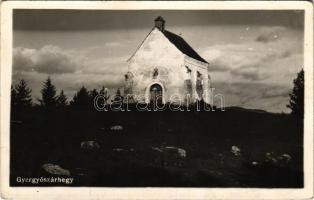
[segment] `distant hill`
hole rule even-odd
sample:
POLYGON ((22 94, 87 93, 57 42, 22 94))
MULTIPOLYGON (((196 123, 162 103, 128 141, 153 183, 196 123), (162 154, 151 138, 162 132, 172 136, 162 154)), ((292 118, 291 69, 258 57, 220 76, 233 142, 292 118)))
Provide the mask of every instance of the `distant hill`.
MULTIPOLYGON (((269 113, 271 112, 264 111, 266 110, 256 109, 251 109, 240 107, 234 106, 230 106, 232 107, 225 107, 225 110, 228 111, 239 111, 248 112, 263 113, 269 113)), ((273 114, 274 114, 276 113, 271 113, 273 114)))

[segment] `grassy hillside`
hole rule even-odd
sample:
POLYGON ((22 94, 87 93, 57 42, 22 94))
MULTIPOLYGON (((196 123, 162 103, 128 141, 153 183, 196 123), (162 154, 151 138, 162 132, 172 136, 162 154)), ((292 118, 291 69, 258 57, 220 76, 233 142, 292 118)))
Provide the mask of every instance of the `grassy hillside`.
POLYGON ((74 181, 72 185, 52 184, 39 184, 44 185, 83 186, 119 186, 124 187, 149 186, 164 187, 168 186, 177 187, 303 187, 303 129, 299 121, 288 115, 230 108, 223 112, 197 112, 193 111, 187 112, 95 112, 79 110, 61 110, 47 113, 37 108, 32 109, 20 115, 12 113, 11 132, 11 169, 10 180, 12 186, 27 186, 16 182, 16 177, 49 177, 53 176, 42 170, 42 165, 46 163, 57 164, 70 171, 74 181), (186 151, 186 157, 172 157, 151 148, 169 146, 181 148, 186 151), (289 162, 283 165, 266 161, 266 153, 271 153, 277 157, 283 154, 288 154, 292 157, 289 162), (95 141, 100 145, 99 149, 89 150, 81 148, 82 141, 95 141), (231 146, 237 146, 241 151, 241 155, 237 156, 231 152, 231 146), (111 126, 122 126, 124 130, 111 130, 111 126))

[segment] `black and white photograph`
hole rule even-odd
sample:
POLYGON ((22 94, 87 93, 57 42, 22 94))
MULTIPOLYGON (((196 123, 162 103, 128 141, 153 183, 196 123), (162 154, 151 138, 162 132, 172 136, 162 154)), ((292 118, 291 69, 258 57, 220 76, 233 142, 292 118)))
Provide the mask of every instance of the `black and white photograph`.
POLYGON ((97 188, 210 188, 305 189, 305 135, 306 125, 311 125, 313 105, 306 105, 305 101, 313 102, 312 90, 306 95, 305 83, 313 83, 312 62, 305 62, 306 46, 306 8, 286 9, 211 9, 210 2, 208 7, 196 9, 159 8, 135 9, 100 9, 12 8, 12 46, 9 66, 1 66, 11 70, 10 77, 6 74, 10 88, 7 104, 9 108, 8 143, 8 184, 10 188, 42 188, 57 187, 76 188, 80 187, 97 188))

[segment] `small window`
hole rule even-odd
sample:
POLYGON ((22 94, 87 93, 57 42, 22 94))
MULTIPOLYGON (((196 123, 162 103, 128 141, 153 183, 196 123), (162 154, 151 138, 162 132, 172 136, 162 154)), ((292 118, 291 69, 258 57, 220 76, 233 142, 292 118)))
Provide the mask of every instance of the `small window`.
POLYGON ((153 78, 157 78, 159 73, 158 70, 158 68, 155 68, 153 72, 153 78))

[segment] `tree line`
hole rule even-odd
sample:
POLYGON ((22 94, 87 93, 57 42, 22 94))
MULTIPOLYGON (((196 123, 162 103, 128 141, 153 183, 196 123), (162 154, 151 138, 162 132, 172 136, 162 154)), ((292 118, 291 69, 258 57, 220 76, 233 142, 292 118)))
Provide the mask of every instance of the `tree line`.
MULTIPOLYGON (((103 102, 99 102, 105 104, 109 97, 108 92, 103 86, 99 91, 95 89, 89 91, 83 86, 78 90, 70 102, 62 89, 58 95, 56 91, 56 87, 52 83, 52 82, 49 76, 44 82, 41 91, 41 98, 36 100, 40 103, 38 104, 34 103, 31 94, 32 90, 27 85, 26 81, 22 80, 16 85, 11 87, 11 108, 19 110, 35 106, 40 106, 44 108, 50 109, 57 108, 64 108, 68 106, 76 107, 81 108, 93 108, 94 104, 94 98, 99 94, 100 94, 108 98, 102 98, 103 102)), ((297 75, 297 77, 293 81, 293 90, 289 95, 290 99, 287 107, 291 109, 291 114, 303 118, 304 116, 304 73, 303 68, 297 75)), ((116 96, 119 99, 123 99, 121 93, 119 89, 117 89, 116 96)))
MULTIPOLYGON (((88 109, 93 107, 94 103, 94 98, 100 94, 108 98, 104 98, 102 103, 105 104, 109 98, 108 92, 104 86, 99 90, 95 89, 89 90, 84 86, 83 86, 78 90, 70 101, 62 89, 58 95, 55 85, 53 85, 52 81, 49 76, 43 83, 42 88, 40 92, 41 94, 41 98, 37 98, 37 102, 33 102, 32 94, 31 96, 32 91, 27 84, 25 80, 21 79, 19 83, 11 87, 11 108, 15 110, 20 110, 31 107, 38 106, 48 109, 60 108, 64 108, 68 106, 88 109)), ((116 96, 121 96, 120 89, 117 89, 116 96)))

